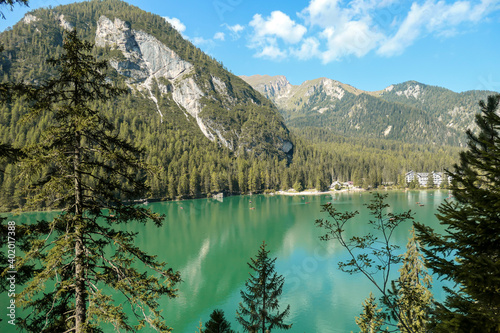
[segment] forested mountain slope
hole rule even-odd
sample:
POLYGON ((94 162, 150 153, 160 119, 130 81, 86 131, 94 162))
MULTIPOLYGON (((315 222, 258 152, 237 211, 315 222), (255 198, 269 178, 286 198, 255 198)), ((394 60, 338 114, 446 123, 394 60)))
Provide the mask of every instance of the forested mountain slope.
MULTIPOLYGON (((6 48, 0 55, 1 82, 21 82, 36 85, 56 74, 56 70, 47 64, 47 59, 61 57, 63 39, 68 29, 76 28, 80 37, 96 44, 94 55, 109 62, 108 78, 119 86, 128 88, 129 94, 98 106, 104 117, 111 119, 119 136, 144 149, 146 161, 157 168, 155 172, 144 176, 151 189, 150 197, 172 199, 201 197, 222 191, 228 194, 255 193, 287 189, 297 184, 301 187, 324 189, 335 180, 345 181, 355 179, 359 186, 375 187, 385 183, 401 183, 401 175, 408 170, 441 170, 454 162, 458 150, 389 140, 390 135, 372 135, 378 139, 368 142, 336 135, 319 127, 323 119, 317 119, 315 127, 297 128, 296 134, 290 133, 275 105, 243 80, 231 74, 220 64, 187 41, 161 17, 144 11, 118 0, 93 0, 74 4, 32 11, 13 27, 0 34, 0 43, 6 48)), ((20 99, 4 100, 0 104, 0 144, 11 144, 17 148, 39 141, 41 132, 52 120, 50 115, 28 123, 18 122, 27 111, 26 101, 20 99)), ((17 178, 20 166, 0 158, 0 211, 22 208, 25 201, 24 180, 17 178)), ((334 97, 343 88, 346 102, 359 96, 369 101, 390 103, 367 94, 360 94, 355 88, 340 84, 339 89, 325 81, 323 87, 334 97)), ((351 119, 367 122, 381 116, 368 114, 368 109, 353 110, 351 119)), ((331 128, 345 127, 345 134, 355 134, 349 123, 330 123, 331 128)), ((295 118, 296 125, 308 125, 306 116, 286 115, 287 119, 295 118)), ((331 105, 326 104, 310 112, 320 114, 331 105)), ((319 99, 328 93, 313 89, 314 84, 310 87, 319 99)), ((299 107, 308 101, 299 99, 296 103, 299 107)), ((383 132, 385 124, 381 124, 377 129, 383 132)))
POLYGON ((406 82, 390 86, 381 91, 379 97, 387 101, 399 103, 421 109, 434 119, 444 124, 449 128, 457 129, 461 134, 467 129, 476 130, 476 125, 473 118, 479 109, 478 104, 478 100, 486 100, 488 95, 496 94, 495 92, 482 90, 473 90, 460 93, 456 93, 450 90, 440 87, 427 85, 414 81, 406 82))
POLYGON ((410 143, 449 145, 465 145, 465 130, 473 126, 474 115, 478 109, 478 102, 494 92, 484 91, 472 91, 458 94, 446 89, 425 85, 412 81, 388 87, 382 91, 372 92, 363 91, 343 83, 326 78, 322 78, 306 81, 298 86, 291 85, 284 76, 253 75, 241 77, 275 103, 283 115, 288 126, 297 128, 316 127, 328 130, 337 135, 372 138, 385 138, 410 143))
MULTIPOLYGON (((147 176, 155 197, 184 197, 230 189, 237 192, 248 189, 233 188, 236 178, 235 158, 240 155, 247 163, 240 168, 247 174, 253 159, 269 160, 288 164, 292 161, 294 143, 276 107, 244 81, 227 71, 223 66, 186 40, 163 18, 117 0, 92 1, 32 11, 13 27, 0 34, 0 43, 5 47, 0 57, 1 82, 20 82, 37 85, 57 72, 47 63, 47 59, 61 57, 63 39, 67 30, 76 28, 80 37, 96 44, 93 55, 109 61, 108 77, 119 86, 128 87, 129 94, 99 107, 103 115, 111 119, 121 137, 126 138, 145 149, 147 161, 160 168, 157 174, 147 176)), ((19 147, 38 141, 41 131, 50 121, 50 115, 34 123, 20 124, 19 120, 26 112, 26 104, 21 98, 0 103, 0 142, 19 147)), ((16 181, 17 167, 11 164, 2 166, 6 172, 0 175, 1 195, 4 208, 22 205, 22 181, 16 181)))
POLYGON ((61 51, 61 44, 65 30, 76 28, 81 37, 95 43, 97 55, 109 58, 111 69, 110 77, 129 87, 132 94, 127 100, 119 100, 118 109, 137 110, 145 115, 133 114, 144 121, 145 117, 151 117, 150 122, 164 122, 166 126, 200 132, 211 141, 216 141, 232 150, 244 149, 259 154, 264 152, 284 157, 283 146, 289 139, 289 134, 274 106, 258 94, 242 80, 225 70, 222 65, 205 54, 186 40, 161 17, 144 12, 123 2, 114 0, 84 2, 50 9, 35 10, 29 14, 11 30, 3 33, 0 39, 5 48, 2 64, 4 79, 28 81, 34 83, 49 76, 52 69, 44 63, 48 57, 57 57, 61 51), (139 108, 130 108, 130 103, 140 104, 139 108))

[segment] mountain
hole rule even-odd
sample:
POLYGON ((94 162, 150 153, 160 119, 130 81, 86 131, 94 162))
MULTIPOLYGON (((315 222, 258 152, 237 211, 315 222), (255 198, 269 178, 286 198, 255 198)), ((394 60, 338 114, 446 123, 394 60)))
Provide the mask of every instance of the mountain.
POLYGON ((459 93, 440 87, 427 85, 414 81, 408 81, 403 83, 392 85, 379 92, 379 96, 386 101, 399 103, 421 109, 450 128, 463 132, 467 129, 475 129, 474 116, 479 109, 478 104, 479 100, 486 100, 487 96, 496 93, 491 91, 475 90, 459 93))
POLYGON ((426 85, 413 81, 391 86, 383 90, 374 92, 363 91, 349 85, 326 78, 305 81, 300 86, 293 85, 283 76, 254 75, 240 77, 276 104, 283 115, 288 126, 297 128, 316 127, 327 129, 335 134, 371 138, 384 138, 407 142, 426 144, 465 145, 465 130, 473 127, 474 115, 478 110, 477 102, 495 92, 481 91, 472 91, 458 94, 446 89, 426 85))
MULTIPOLYGON (((107 61, 110 65, 106 73, 109 81, 128 88, 129 94, 98 105, 101 114, 112 122, 119 136, 144 149, 146 162, 154 166, 155 172, 139 175, 151 188, 150 198, 171 199, 204 197, 221 192, 228 194, 255 193, 287 189, 296 184, 302 187, 323 189, 334 180, 356 180, 357 184, 376 187, 382 184, 401 183, 400 176, 408 170, 440 170, 453 164, 458 148, 407 143, 383 138, 411 138, 416 142, 425 142, 434 128, 427 125, 432 121, 428 112, 410 105, 384 100, 379 94, 367 93, 350 86, 328 79, 312 80, 296 88, 283 77, 270 86, 270 77, 260 77, 261 91, 268 91, 278 106, 188 41, 160 16, 148 13, 118 0, 92 0, 84 2, 32 11, 10 29, 0 33, 0 43, 5 49, 0 54, 0 83, 23 82, 37 85, 58 72, 46 62, 50 58, 59 58, 63 53, 62 43, 68 29, 76 28, 80 37, 96 44, 93 55, 107 61), (291 134, 280 111, 284 114, 288 123, 303 129, 291 134), (410 127, 404 121, 412 117, 416 120, 410 127), (353 137, 340 136, 335 133, 344 133, 353 137), (386 108, 385 114, 375 111, 386 108), (363 137, 382 138, 367 140, 363 137)), ((39 141, 42 130, 53 123, 50 113, 43 114, 35 122, 18 122, 27 111, 26 101, 19 99, 0 100, 0 144, 8 143, 17 149, 39 141)), ((19 177, 19 165, 0 157, 0 211, 10 211, 24 206, 28 180, 19 177)))
POLYGON ((0 41, 6 48, 1 64, 5 81, 15 79, 36 83, 45 78, 54 70, 45 65, 46 58, 59 56, 65 30, 76 28, 81 37, 95 44, 97 56, 106 58, 111 66, 110 78, 128 87, 132 97, 120 100, 117 109, 126 110, 144 121, 147 114, 148 121, 161 123, 164 131, 169 128, 187 130, 196 135, 201 135, 233 151, 243 150, 258 155, 263 153, 277 156, 281 159, 286 157, 291 158, 293 143, 281 116, 273 104, 256 92, 245 82, 229 72, 219 63, 185 40, 172 26, 159 16, 148 13, 118 0, 95 0, 49 9, 41 9, 30 12, 10 30, 1 34, 0 41), (140 109, 130 109, 126 103, 140 105, 140 109))

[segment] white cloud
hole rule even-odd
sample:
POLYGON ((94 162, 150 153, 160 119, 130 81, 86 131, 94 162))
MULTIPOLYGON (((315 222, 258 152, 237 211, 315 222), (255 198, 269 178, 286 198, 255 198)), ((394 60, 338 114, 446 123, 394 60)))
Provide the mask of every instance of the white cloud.
POLYGON ((236 25, 231 26, 225 23, 221 25, 225 27, 230 31, 231 36, 233 40, 236 40, 240 38, 240 34, 244 29, 245 27, 239 24, 234 24, 236 25))
MULTIPOLYGON (((450 38, 464 33, 475 24, 486 21, 492 12, 500 10, 500 0, 415 0, 411 3, 394 0, 353 0, 348 2, 341 0, 310 0, 308 6, 298 13, 296 21, 282 11, 272 11, 268 17, 256 13, 248 24, 252 29, 248 47, 257 51, 255 56, 277 59, 291 56, 301 60, 317 58, 326 63, 337 61, 350 56, 362 57, 373 51, 382 56, 396 56, 401 54, 419 38, 427 37, 450 38)), ((244 29, 241 25, 236 33, 244 29)), ((231 32, 231 26, 225 25, 231 32)))
POLYGON ((213 39, 223 41, 225 40, 225 34, 222 32, 216 32, 214 35, 213 39))
POLYGON ((301 45, 300 48, 292 49, 291 52, 294 56, 301 60, 305 60, 320 56, 320 52, 319 49, 320 43, 317 39, 313 37, 310 37, 305 39, 304 40, 301 45))
POLYGON ((166 21, 172 25, 178 32, 182 33, 185 31, 186 27, 178 18, 163 17, 166 21))
POLYGON ((312 27, 317 26, 323 29, 318 36, 325 41, 326 50, 320 53, 319 56, 324 63, 340 60, 341 58, 353 55, 358 57, 362 57, 378 46, 380 41, 384 39, 384 35, 378 30, 380 30, 372 21, 372 12, 377 8, 381 8, 391 4, 393 0, 380 1, 372 0, 359 0, 350 2, 347 7, 340 7, 344 2, 337 0, 312 0, 309 4, 299 15, 312 27))
POLYGON ((255 54, 255 57, 266 58, 274 60, 279 60, 283 59, 287 56, 286 52, 281 50, 276 44, 271 43, 269 44, 264 46, 261 51, 255 54))
POLYGON ((230 26, 227 24, 223 24, 224 26, 232 32, 237 34, 243 30, 244 30, 244 26, 243 26, 239 24, 235 24, 237 25, 230 26))
POLYGON ((458 26, 465 23, 476 23, 484 19, 493 11, 499 9, 498 5, 498 1, 492 1, 486 0, 474 5, 469 1, 460 1, 450 4, 448 4, 443 1, 427 0, 423 5, 413 3, 406 17, 399 27, 398 31, 391 37, 386 39, 378 49, 377 53, 384 56, 392 56, 402 54, 407 47, 411 45, 420 37, 430 34, 434 34, 441 37, 451 37, 458 34, 458 26))
POLYGON ((260 14, 255 14, 250 24, 254 29, 255 34, 254 38, 258 39, 268 37, 266 36, 278 37, 287 43, 294 44, 300 42, 300 41, 307 30, 303 25, 298 24, 287 15, 280 11, 273 11, 270 16, 265 19, 264 20, 260 14))
POLYGON ((321 35, 327 42, 327 50, 322 53, 321 57, 324 63, 339 60, 344 57, 352 55, 357 57, 361 57, 365 55, 370 51, 377 47, 380 40, 384 38, 383 34, 373 31, 365 22, 357 21, 348 21, 340 29, 336 30, 331 27, 326 28, 321 35))

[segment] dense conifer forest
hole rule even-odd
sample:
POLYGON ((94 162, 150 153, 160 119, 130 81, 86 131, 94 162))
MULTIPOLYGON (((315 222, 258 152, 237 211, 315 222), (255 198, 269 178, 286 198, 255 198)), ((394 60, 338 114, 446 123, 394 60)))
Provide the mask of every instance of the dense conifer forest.
MULTIPOLYGON (((425 171, 442 171, 455 161, 459 148, 437 145, 426 145, 362 137, 342 137, 320 129, 307 127, 287 129, 282 117, 271 103, 243 81, 226 70, 223 66, 187 41, 161 18, 119 1, 111 0, 86 2, 49 9, 34 10, 31 14, 39 19, 28 24, 22 21, 0 35, 0 42, 4 47, 0 60, 3 83, 16 82, 36 85, 54 75, 54 69, 47 64, 47 58, 58 58, 62 53, 62 43, 65 30, 60 23, 61 17, 75 27, 81 37, 93 42, 96 28, 95 23, 100 16, 119 17, 131 23, 134 29, 148 31, 183 58, 194 65, 196 81, 203 82, 205 76, 217 74, 230 87, 233 98, 244 101, 229 110, 219 106, 216 97, 207 99, 202 115, 235 128, 253 140, 249 146, 231 149, 224 146, 219 140, 211 141, 205 137, 196 124, 172 100, 170 95, 159 91, 157 81, 152 90, 164 115, 161 121, 153 101, 129 86, 129 94, 107 102, 99 107, 103 115, 110 119, 122 139, 127 139, 145 150, 146 161, 156 167, 156 172, 142 175, 151 188, 150 199, 178 199, 204 197, 213 193, 224 192, 229 195, 284 190, 294 187, 325 190, 334 181, 354 181, 354 185, 374 188, 384 185, 405 186, 403 176, 408 170, 425 171), (274 149, 269 142, 277 137, 286 138, 295 145, 288 156, 274 149)), ((35 122, 20 122, 26 112, 27 102, 22 98, 11 98, 0 105, 0 142, 19 148, 38 141, 41 132, 51 120, 49 113, 35 122)), ((20 167, 3 159, 1 167, 5 172, 0 175, 1 210, 6 211, 22 208, 26 202, 25 181, 18 177, 20 167)), ((120 50, 107 47, 94 48, 93 54, 100 59, 116 59, 121 57, 120 50)), ((127 87, 126 78, 110 67, 107 77, 121 87, 127 87)), ((209 97, 212 90, 206 90, 209 97)))

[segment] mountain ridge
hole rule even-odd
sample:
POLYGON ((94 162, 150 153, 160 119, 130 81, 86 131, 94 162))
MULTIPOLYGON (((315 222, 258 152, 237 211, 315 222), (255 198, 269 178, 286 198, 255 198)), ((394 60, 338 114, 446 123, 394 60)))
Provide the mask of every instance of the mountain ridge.
POLYGON ((445 88, 428 85, 413 80, 391 85, 379 91, 364 91, 344 83, 324 77, 305 81, 299 85, 291 85, 284 75, 276 76, 255 75, 241 77, 267 98, 274 102, 284 117, 288 126, 301 128, 309 126, 331 129, 335 134, 384 138, 428 144, 465 145, 465 130, 470 129, 474 130, 474 115, 479 109, 477 102, 496 92, 486 91, 472 91, 457 93, 445 88), (365 116, 355 114, 362 110, 365 116))

